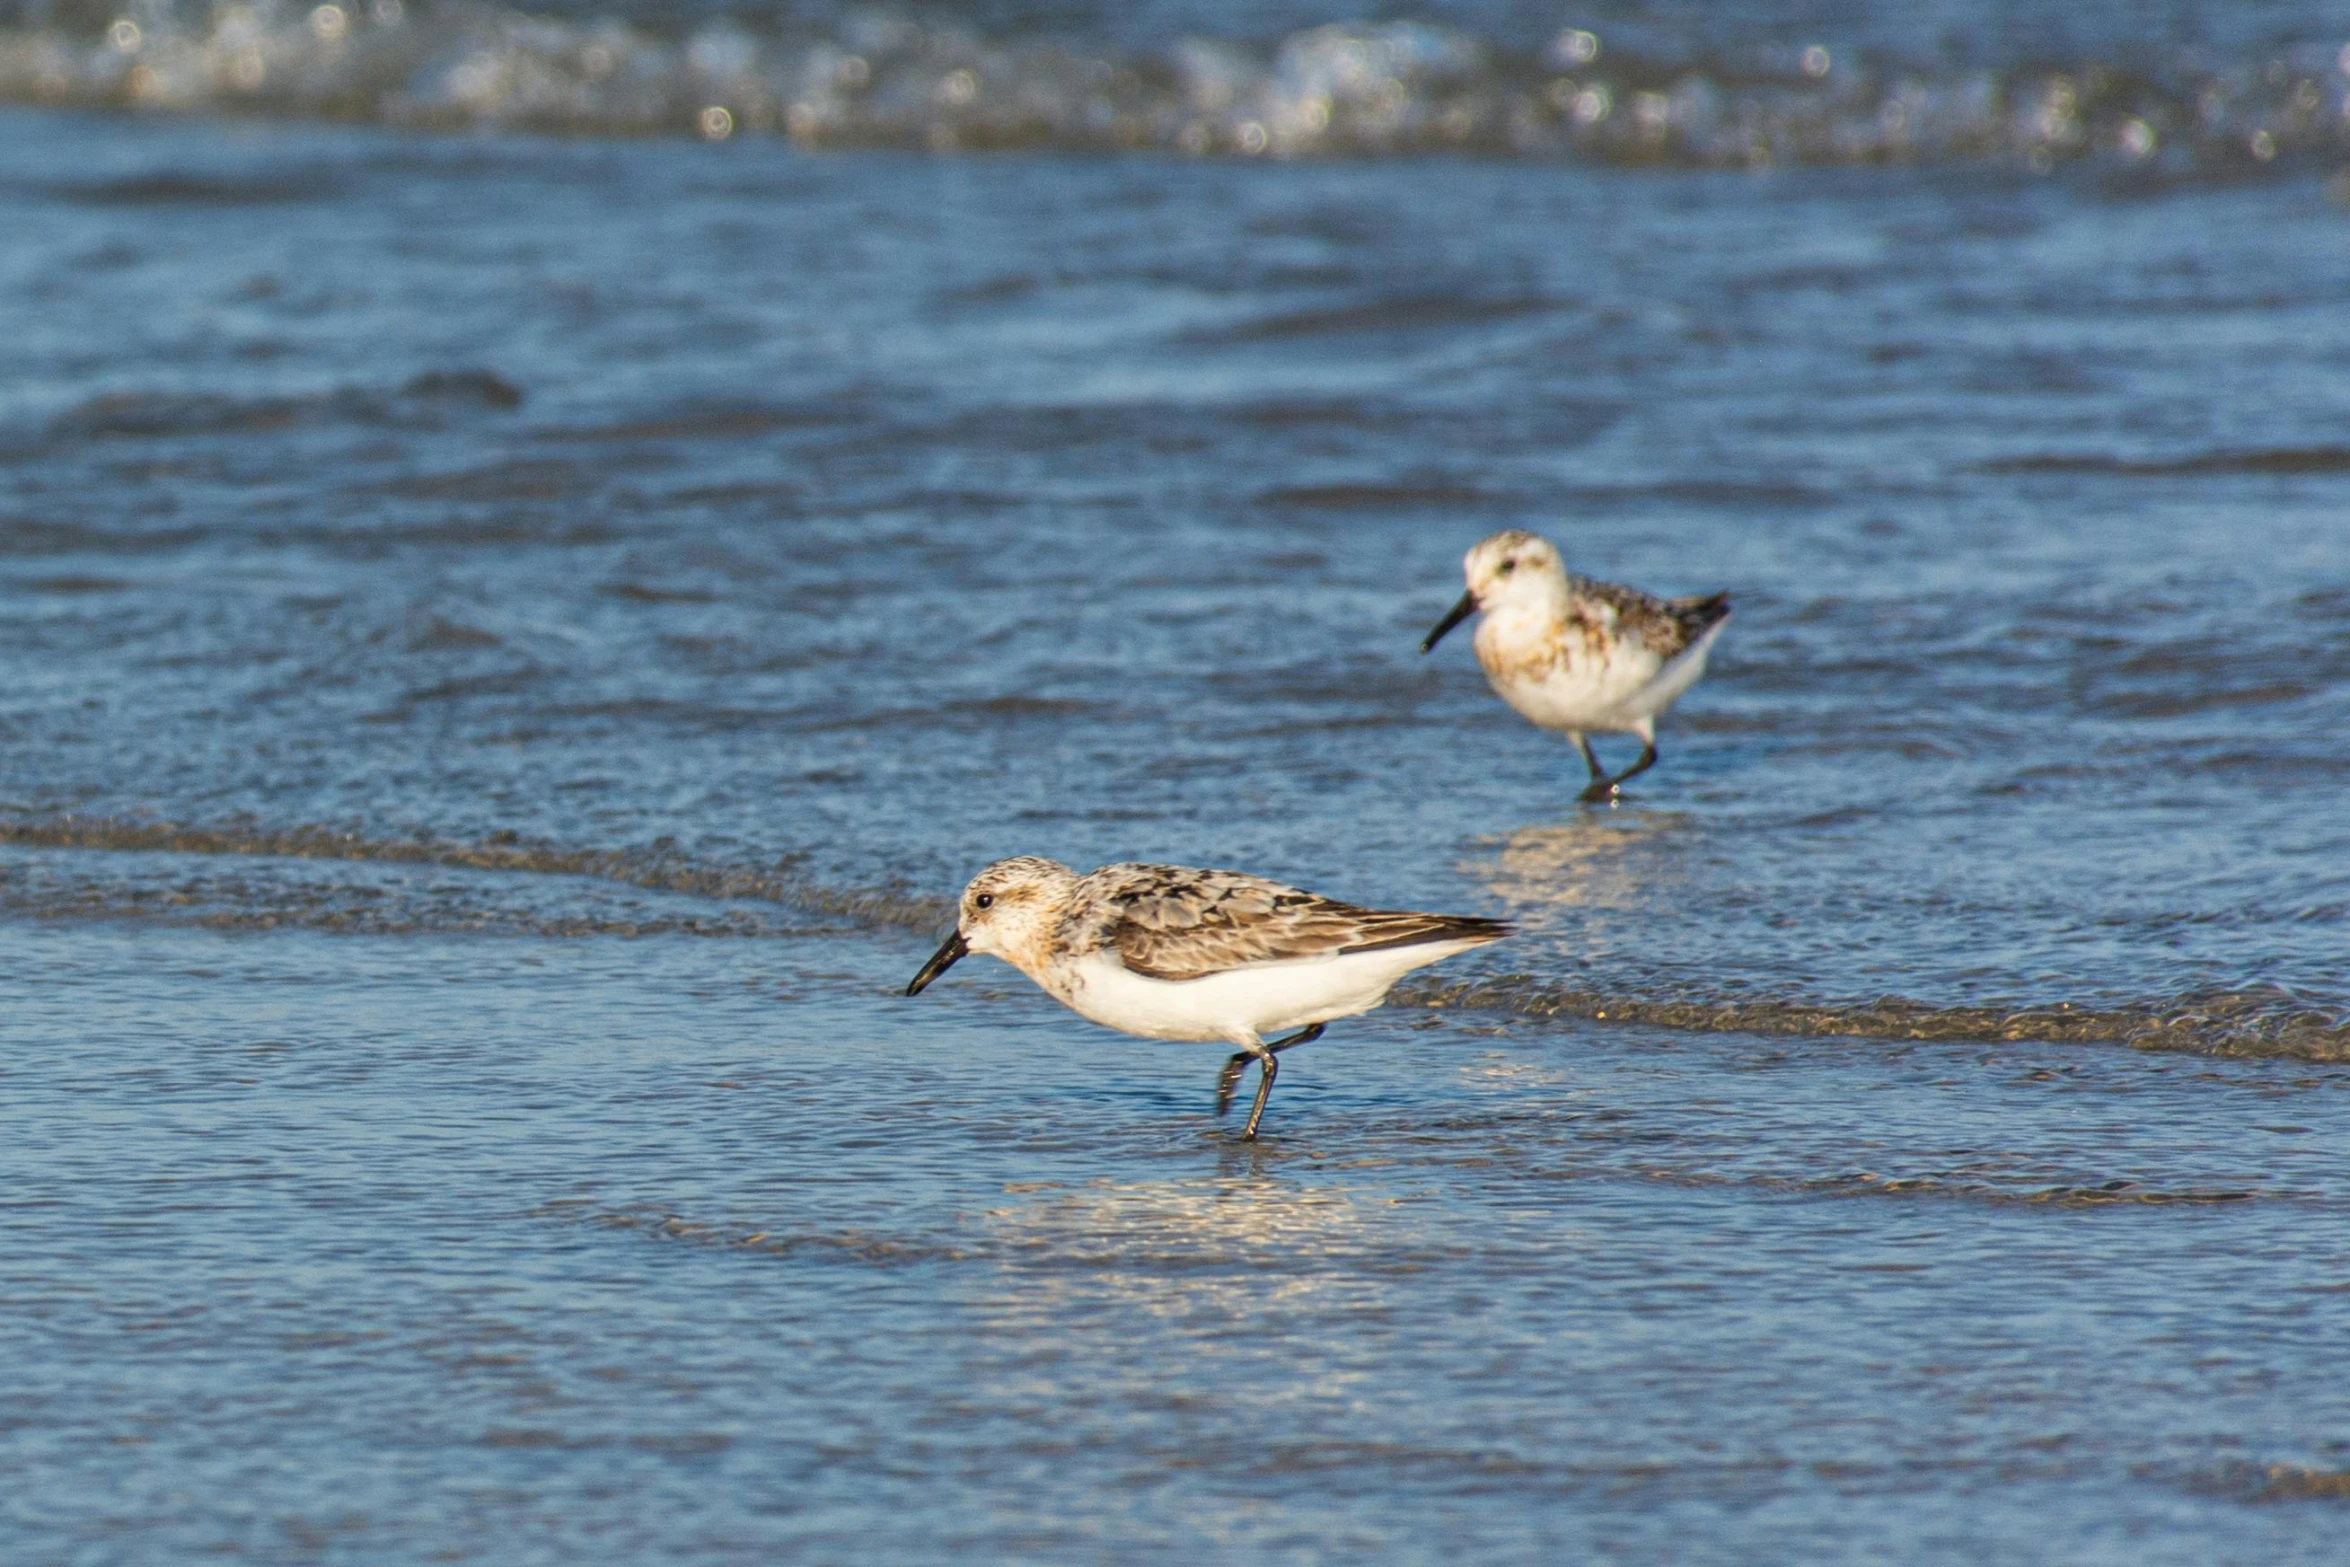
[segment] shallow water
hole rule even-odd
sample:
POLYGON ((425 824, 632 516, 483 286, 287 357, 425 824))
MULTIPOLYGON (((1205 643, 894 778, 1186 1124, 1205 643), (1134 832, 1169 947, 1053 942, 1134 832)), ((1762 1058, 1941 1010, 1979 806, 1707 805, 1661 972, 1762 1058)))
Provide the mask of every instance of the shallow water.
POLYGON ((1 1140, 0 1445, 17 1474, 0 1530, 24 1559, 821 1557, 1556 1554, 1689 1559, 2332 1560, 2350 1421, 2328 1371, 2340 1338, 2350 684, 2345 224, 2313 152, 2154 176, 2084 154, 2043 178, 2008 153, 1902 169, 1623 170, 1580 156, 1313 161, 797 150, 781 138, 607 140, 8 111, 0 125, 0 750, 1 1140), (1508 915, 1525 929, 1290 1057, 1256 1149, 1206 1115, 1219 1052, 1119 1041, 975 961, 914 1002, 897 996, 975 865, 1009 851, 1240 865, 1362 900, 1508 915), (1627 804, 1583 810, 1573 752, 1499 708, 1459 639, 1417 655, 1479 534, 1540 528, 1587 574, 1736 598, 1737 616, 1627 804))
POLYGON ((1203 1062, 1181 1047, 1121 1047, 994 976, 910 1026, 890 991, 919 944, 849 932, 782 943, 268 936, 142 926, 10 926, 8 994, 3 1292, 14 1487, 0 1529, 41 1559, 754 1559, 786 1547, 826 1559, 932 1559, 948 1548, 1047 1558, 1577 1553, 1685 1560, 2332 1560, 2347 1408, 2336 1384, 2347 1100, 2334 1073, 2051 1046, 1797 1045, 1376 1015, 1283 1072, 1277 1137, 1244 1147, 1209 1129, 1203 1062))
MULTIPOLYGON (((1492 164, 1280 165, 800 156, 779 147, 409 139, 385 134, 18 118, 6 195, 23 240, 12 276, 4 643, 18 669, 5 788, 20 841, 168 848, 155 828, 342 833, 357 856, 471 843, 556 870, 620 850, 820 897, 895 890, 921 924, 977 861, 1010 850, 1247 864, 1365 898, 1482 902, 1529 924, 1507 960, 1534 976, 1655 998, 2131 1009, 2157 1019, 2212 993, 2253 993, 2339 1054, 2350 594, 2339 525, 2350 395, 2332 330, 2350 282, 2339 217, 2298 181, 2119 201, 2063 184, 1867 174, 1652 179, 1492 164), (1580 569, 1674 591, 1731 588, 1739 616, 1633 804, 1598 816, 1575 807, 1572 753, 1499 710, 1460 645, 1415 653, 1478 533, 1519 522, 1552 530, 1580 569)), ((71 870, 140 902, 127 862, 80 859, 71 870)))

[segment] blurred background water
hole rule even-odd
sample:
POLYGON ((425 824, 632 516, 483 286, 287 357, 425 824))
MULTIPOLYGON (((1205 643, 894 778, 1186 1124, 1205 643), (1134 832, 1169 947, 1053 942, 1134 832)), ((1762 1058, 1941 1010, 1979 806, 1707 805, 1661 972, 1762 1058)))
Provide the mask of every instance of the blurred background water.
POLYGON ((75 6, 0 14, 0 947, 0 1236, 0 1536, 15 1559, 700 1559, 1508 1554, 1690 1559, 2332 1560, 2349 1469, 2340 1162, 2350 867, 2350 256, 2342 25, 2321 6, 1449 5, 1350 18, 1311 6, 992 4, 936 13, 784 7, 75 6), (1233 1147, 1206 1115, 1218 1053, 1120 1041, 977 963, 914 1003, 894 998, 976 865, 1004 852, 1239 865, 1361 900, 1506 914, 1526 930, 1290 1059, 1260 1148, 1233 1147), (1731 590, 1739 614, 1626 804, 1584 810, 1574 753, 1502 710, 1459 645, 1417 655, 1474 539, 1504 525, 1548 533, 1578 570, 1674 593, 1731 590))

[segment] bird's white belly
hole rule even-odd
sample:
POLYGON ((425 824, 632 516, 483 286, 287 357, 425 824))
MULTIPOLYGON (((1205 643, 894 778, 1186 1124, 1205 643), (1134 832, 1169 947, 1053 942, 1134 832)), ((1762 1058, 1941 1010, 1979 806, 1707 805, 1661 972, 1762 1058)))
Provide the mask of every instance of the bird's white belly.
POLYGON ((1602 666, 1555 666, 1536 675, 1509 671, 1489 676, 1491 687, 1519 714, 1539 726, 1553 729, 1607 731, 1635 723, 1640 715, 1630 710, 1656 669, 1652 659, 1646 670, 1634 671, 1625 659, 1602 666))
POLYGON ((1661 713, 1682 695, 1702 675, 1712 642, 1726 622, 1720 622, 1707 630, 1693 646, 1663 668, 1651 682, 1625 705, 1634 718, 1649 718, 1661 713))
POLYGON ((1140 1037, 1245 1044, 1251 1040, 1372 1010, 1406 972, 1481 943, 1443 942, 1316 958, 1256 964, 1194 979, 1170 981, 1133 973, 1111 954, 1100 954, 1074 965, 1063 1001, 1094 1022, 1140 1037))
POLYGON ((1486 668, 1490 686, 1519 714, 1540 727, 1561 730, 1607 732, 1634 729, 1668 708, 1702 673, 1716 627, 1675 660, 1664 664, 1638 644, 1619 645, 1607 659, 1567 658, 1535 669, 1504 663, 1486 668))

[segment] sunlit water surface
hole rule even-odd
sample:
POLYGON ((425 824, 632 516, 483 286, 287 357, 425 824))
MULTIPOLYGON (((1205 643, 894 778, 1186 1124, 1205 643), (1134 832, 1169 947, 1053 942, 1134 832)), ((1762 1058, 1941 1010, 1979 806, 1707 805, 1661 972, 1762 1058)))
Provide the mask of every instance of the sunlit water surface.
POLYGON ((2350 902, 2348 245, 2316 172, 2162 184, 2006 169, 1665 172, 1422 157, 1339 163, 847 152, 14 113, 0 131, 0 1093, 0 1553, 19 1560, 822 1559, 1544 1556, 2334 1561, 2346 1472, 2343 919, 2350 902), (1255 1149, 1207 1115, 1218 1052, 1107 1036, 976 961, 914 1002, 895 996, 975 865, 1014 851, 1241 865, 1363 900, 1509 915, 1525 932, 1290 1057, 1255 1149), (1550 533, 1578 569, 1678 593, 1730 589, 1738 615, 1627 804, 1585 811, 1573 752, 1502 711, 1457 643, 1417 655, 1475 537, 1514 524, 1550 533))

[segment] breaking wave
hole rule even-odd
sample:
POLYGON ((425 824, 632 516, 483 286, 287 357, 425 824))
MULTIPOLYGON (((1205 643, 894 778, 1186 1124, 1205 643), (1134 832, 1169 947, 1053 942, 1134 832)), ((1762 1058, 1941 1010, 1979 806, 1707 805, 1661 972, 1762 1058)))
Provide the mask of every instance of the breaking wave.
POLYGON ((2144 1003, 2104 1006, 2061 1002, 2018 1005, 1946 1006, 1890 996, 1859 1005, 1787 1000, 1637 997, 1559 985, 1530 975, 1399 987, 1391 1001, 1428 1007, 1494 1010, 1530 1017, 1571 1017, 1688 1031, 1953 1042, 2107 1043, 2154 1051, 2350 1062, 2350 1016, 2315 1006, 2281 987, 2191 993, 2144 1003))
MULTIPOLYGON (((0 908, 31 917, 159 920, 235 929, 311 928, 355 934, 488 933, 566 937, 673 934, 781 939, 806 933, 804 922, 762 914, 759 905, 865 928, 936 933, 953 915, 953 899, 888 886, 842 887, 809 876, 796 856, 764 864, 710 863, 666 841, 635 848, 585 849, 497 834, 474 840, 378 837, 322 826, 202 825, 71 815, 0 821, 0 847, 172 857, 144 875, 92 877, 0 862, 0 908), (190 873, 188 857, 241 862, 340 862, 568 880, 699 902, 647 904, 588 895, 499 897, 473 881, 387 885, 365 878, 190 873)), ((1677 1030, 1827 1038, 2104 1044, 2211 1055, 2350 1061, 2350 1017, 2277 987, 2191 993, 2139 1003, 1949 1006, 1893 997, 1862 1003, 1625 995, 1520 974, 1408 983, 1393 992, 1394 1005, 1494 1012, 1529 1018, 1575 1018, 1677 1030)))
POLYGON ((1330 23, 1266 42, 1192 36, 1133 46, 1007 35, 892 12, 852 11, 820 23, 660 25, 620 18, 574 19, 423 0, 250 1, 202 6, 146 0, 81 25, 21 25, 55 8, 17 7, 20 26, 0 27, 0 102, 92 108, 221 111, 432 127, 508 128, 596 135, 775 135, 809 147, 1144 149, 1203 156, 1360 157, 1440 153, 1692 167, 1901 163, 1997 164, 2044 170, 2080 160, 2156 176, 2347 160, 2345 52, 2316 39, 2227 58, 2203 49, 2130 46, 2099 56, 1966 67, 1810 42, 1681 48, 1574 26, 1527 46, 1426 22, 1330 23))
MULTIPOLYGON (((953 901, 889 890, 838 888, 804 878, 791 860, 765 865, 716 865, 695 860, 666 842, 632 849, 583 849, 533 842, 505 833, 481 839, 377 838, 323 826, 274 827, 248 823, 202 826, 107 817, 61 816, 0 822, 0 846, 162 855, 357 862, 582 879, 704 900, 775 904, 802 913, 873 926, 931 931, 952 917, 953 901)), ((359 932, 502 929, 531 934, 781 934, 776 926, 740 915, 581 915, 563 912, 482 916, 412 899, 396 914, 307 888, 296 896, 265 892, 253 906, 239 907, 235 889, 215 883, 188 889, 185 898, 128 887, 83 886, 35 912, 87 917, 174 916, 223 927, 299 925, 359 932)), ((33 902, 18 888, 18 906, 33 902)))

